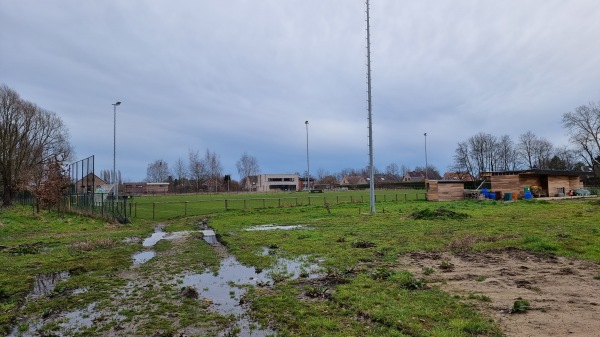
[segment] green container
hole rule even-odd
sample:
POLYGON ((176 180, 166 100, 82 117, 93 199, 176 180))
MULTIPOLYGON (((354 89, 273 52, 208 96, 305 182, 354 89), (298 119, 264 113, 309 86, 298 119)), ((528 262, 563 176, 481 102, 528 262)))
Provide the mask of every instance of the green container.
POLYGON ((523 190, 524 193, 530 192, 530 186, 525 186, 523 190))
POLYGON ((512 199, 512 192, 505 192, 504 195, 504 201, 511 201, 512 199))

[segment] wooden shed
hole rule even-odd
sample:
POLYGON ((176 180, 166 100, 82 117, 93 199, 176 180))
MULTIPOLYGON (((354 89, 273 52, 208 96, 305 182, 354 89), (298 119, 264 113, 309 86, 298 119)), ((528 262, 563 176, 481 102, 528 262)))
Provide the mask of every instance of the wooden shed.
POLYGON ((583 188, 583 183, 580 177, 586 173, 579 171, 547 170, 530 169, 532 170, 510 171, 484 172, 479 175, 483 178, 491 182, 491 190, 505 193, 509 192, 516 196, 522 197, 524 192, 525 187, 535 188, 531 191, 535 197, 547 197, 564 196, 568 194, 569 190, 573 190, 583 188))
POLYGON ((432 201, 448 201, 463 200, 465 199, 464 192, 464 181, 450 180, 428 180, 426 183, 426 196, 427 200, 432 201))

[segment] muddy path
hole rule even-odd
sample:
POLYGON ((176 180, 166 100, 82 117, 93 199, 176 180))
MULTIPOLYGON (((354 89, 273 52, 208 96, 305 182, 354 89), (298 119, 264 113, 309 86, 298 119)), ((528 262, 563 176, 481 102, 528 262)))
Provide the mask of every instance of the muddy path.
POLYGON ((471 253, 425 252, 415 252, 399 257, 400 268, 409 270, 417 276, 426 280, 430 286, 435 286, 475 304, 478 309, 494 318, 501 326, 506 335, 510 337, 541 336, 571 336, 584 337, 600 335, 600 280, 597 279, 600 274, 600 265, 593 262, 550 255, 541 255, 515 249, 507 249, 498 251, 471 253), (520 299, 529 302, 529 307, 521 313, 514 310, 514 302, 520 299))

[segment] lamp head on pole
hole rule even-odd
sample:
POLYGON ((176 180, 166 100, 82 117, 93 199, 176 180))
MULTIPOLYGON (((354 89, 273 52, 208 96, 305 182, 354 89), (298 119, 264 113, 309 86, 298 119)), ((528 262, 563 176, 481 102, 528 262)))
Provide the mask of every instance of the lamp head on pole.
POLYGON ((307 121, 305 121, 305 124, 308 125, 310 123, 307 121))
POLYGON ((113 104, 111 105, 118 106, 122 103, 119 101, 113 104))
POLYGON ((424 133, 425 138, 427 135, 427 133, 424 133))

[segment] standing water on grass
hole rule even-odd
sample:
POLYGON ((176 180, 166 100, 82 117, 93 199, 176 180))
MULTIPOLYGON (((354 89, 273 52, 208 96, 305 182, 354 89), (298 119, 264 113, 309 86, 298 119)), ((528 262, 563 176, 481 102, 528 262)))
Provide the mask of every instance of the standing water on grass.
MULTIPOLYGON (((239 336, 266 336, 275 334, 273 330, 252 328, 258 326, 247 318, 246 309, 239 303, 246 292, 244 285, 261 286, 271 284, 278 280, 287 279, 295 279, 301 277, 313 278, 318 277, 318 266, 307 262, 305 256, 295 260, 278 258, 273 268, 261 270, 243 265, 234 257, 230 256, 222 260, 217 272, 208 271, 198 274, 185 275, 182 280, 182 285, 195 288, 200 297, 210 300, 213 304, 214 311, 223 315, 237 315, 237 327, 240 331, 239 336)), ((217 241, 215 245, 220 245, 217 241)))

